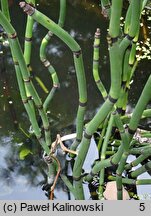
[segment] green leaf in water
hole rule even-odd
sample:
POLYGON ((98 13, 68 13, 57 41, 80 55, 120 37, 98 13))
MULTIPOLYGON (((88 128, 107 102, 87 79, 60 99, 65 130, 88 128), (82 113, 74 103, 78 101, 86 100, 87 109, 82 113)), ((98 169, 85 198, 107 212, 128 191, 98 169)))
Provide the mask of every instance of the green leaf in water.
POLYGON ((20 160, 24 160, 26 156, 30 155, 28 154, 33 154, 30 150, 30 149, 23 147, 25 148, 22 148, 19 154, 19 156, 20 160))

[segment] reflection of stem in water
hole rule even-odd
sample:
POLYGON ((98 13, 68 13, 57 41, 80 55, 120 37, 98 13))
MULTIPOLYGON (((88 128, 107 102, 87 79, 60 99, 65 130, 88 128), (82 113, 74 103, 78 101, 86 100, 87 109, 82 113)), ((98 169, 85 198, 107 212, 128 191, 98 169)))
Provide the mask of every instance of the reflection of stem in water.
POLYGON ((11 117, 12 118, 15 129, 18 127, 18 123, 17 119, 16 110, 15 110, 13 101, 10 94, 11 94, 9 86, 9 81, 6 69, 4 57, 4 53, 1 49, 0 57, 0 61, 1 69, 0 71, 1 77, 3 81, 3 85, 4 95, 6 98, 8 102, 8 105, 11 117))
POLYGON ((30 135, 26 133, 24 129, 22 128, 20 124, 19 123, 19 128, 24 135, 28 138, 30 138, 30 135))

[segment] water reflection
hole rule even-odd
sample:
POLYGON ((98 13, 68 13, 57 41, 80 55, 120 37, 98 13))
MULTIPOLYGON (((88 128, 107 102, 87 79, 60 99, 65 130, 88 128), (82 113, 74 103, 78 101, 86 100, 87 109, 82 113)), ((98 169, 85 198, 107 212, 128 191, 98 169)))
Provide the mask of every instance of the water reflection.
MULTIPOLYGON (((10 117, 9 105, 6 99, 3 95, 3 83, 1 79, 0 84, 0 141, 0 199, 46 199, 45 193, 41 190, 41 186, 46 180, 47 167, 41 158, 41 149, 34 137, 27 138, 20 129, 14 129, 13 125, 13 121, 10 117), (23 160, 19 160, 19 153, 24 146, 32 152, 23 160)), ((85 66, 88 92, 88 106, 86 116, 86 120, 91 119, 103 102, 103 100, 93 80, 92 71, 92 62, 93 36, 97 27, 101 25, 101 53, 100 68, 102 81, 108 90, 110 85, 109 70, 109 62, 106 38, 107 21, 101 14, 97 1, 90 1, 70 0, 68 3, 67 17, 65 25, 65 29, 73 36, 82 47, 85 66)), ((49 109, 49 116, 51 125, 53 140, 58 132, 63 135, 75 132, 75 120, 78 103, 78 97, 76 76, 73 64, 72 54, 62 42, 54 36, 47 48, 47 55, 58 74, 61 84, 61 88, 56 94, 49 109)), ((10 53, 7 47, 7 59, 6 72, 9 78, 9 82, 10 94, 13 99, 14 108, 17 114, 17 120, 26 133, 29 134, 28 130, 30 126, 28 118, 22 104, 18 89, 14 70, 10 53)), ((52 85, 50 76, 41 63, 39 57, 39 47, 42 39, 48 31, 35 22, 34 29, 32 63, 33 72, 41 79, 50 91, 52 85)), ((135 75, 135 85, 131 85, 133 90, 130 93, 130 101, 129 110, 131 110, 136 102, 143 87, 142 83, 145 83, 150 72, 148 62, 144 61, 136 72, 139 76, 135 75)), ((14 1, 11 5, 11 12, 12 22, 18 33, 21 44, 23 44, 24 36, 23 28, 24 30, 26 17, 18 7, 18 1, 14 1)), ((38 1, 38 8, 57 22, 58 16, 59 1, 38 1)), ((56 198, 66 199, 69 195, 65 186, 60 180, 55 193, 56 198)), ((37 82, 33 80, 37 90, 43 100, 47 95, 40 87, 37 82)), ((89 198, 88 192, 86 197, 89 198)))

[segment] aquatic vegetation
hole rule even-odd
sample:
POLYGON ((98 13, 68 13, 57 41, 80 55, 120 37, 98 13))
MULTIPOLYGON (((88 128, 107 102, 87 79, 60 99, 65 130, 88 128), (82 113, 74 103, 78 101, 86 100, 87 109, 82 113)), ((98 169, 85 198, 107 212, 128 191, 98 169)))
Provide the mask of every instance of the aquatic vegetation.
MULTIPOLYGON (((21 97, 31 123, 34 134, 44 150, 43 158, 48 166, 48 180, 43 189, 49 191, 49 198, 53 200, 55 187, 59 176, 76 199, 85 199, 83 187, 83 182, 88 182, 89 186, 95 184, 94 189, 97 194, 98 199, 104 199, 104 189, 106 181, 116 181, 117 193, 117 199, 123 200, 123 185, 130 185, 151 184, 151 179, 137 179, 143 172, 150 172, 151 166, 150 131, 139 130, 139 124, 142 119, 151 117, 151 110, 146 108, 150 101, 151 81, 150 75, 143 89, 139 99, 131 115, 126 114, 126 110, 128 103, 128 95, 134 73, 139 62, 144 56, 149 59, 150 47, 145 27, 143 24, 144 38, 142 47, 137 46, 140 44, 139 39, 141 24, 141 17, 147 4, 146 0, 135 1, 131 0, 128 4, 125 17, 122 16, 123 0, 112 0, 112 4, 107 0, 101 0, 100 3, 103 16, 109 21, 109 26, 107 38, 110 63, 110 72, 111 82, 109 91, 107 91, 100 77, 99 66, 101 35, 101 27, 97 28, 94 38, 93 57, 93 74, 94 80, 104 100, 104 102, 91 120, 86 125, 84 122, 87 100, 87 95, 86 80, 83 60, 82 51, 79 45, 69 33, 63 29, 66 12, 66 0, 60 0, 60 11, 58 24, 54 22, 48 17, 35 8, 35 0, 29 0, 26 2, 20 2, 20 6, 27 15, 24 50, 22 50, 15 30, 11 24, 7 1, 1 1, 0 23, 7 35, 14 63, 19 88, 21 97), (73 137, 69 135, 61 137, 59 133, 53 143, 52 138, 47 110, 57 89, 60 90, 59 78, 57 72, 51 64, 46 54, 46 48, 50 40, 53 35, 57 36, 60 40, 66 44, 73 54, 74 64, 77 78, 79 98, 79 103, 76 121, 76 132, 73 137), (53 85, 45 101, 42 101, 35 88, 31 78, 32 71, 30 65, 32 49, 32 43, 33 27, 34 21, 38 22, 49 31, 42 40, 40 48, 40 59, 43 64, 48 70, 51 76, 53 85), (99 158, 93 165, 90 173, 83 172, 83 166, 93 137, 97 132, 98 136, 96 142, 99 158), (59 149, 61 153, 69 156, 72 169, 72 182, 63 171, 61 165, 58 155, 59 149), (129 164, 127 161, 129 155, 135 155, 136 159, 129 164), (63 141, 73 139, 71 146, 66 147, 63 141), (141 168, 132 169, 141 163, 141 168), (108 172, 109 168, 113 171, 108 172)), ((22 159, 32 152, 25 148, 21 155, 22 159)), ((44 91, 48 92, 41 80, 37 77, 36 79, 44 91)))

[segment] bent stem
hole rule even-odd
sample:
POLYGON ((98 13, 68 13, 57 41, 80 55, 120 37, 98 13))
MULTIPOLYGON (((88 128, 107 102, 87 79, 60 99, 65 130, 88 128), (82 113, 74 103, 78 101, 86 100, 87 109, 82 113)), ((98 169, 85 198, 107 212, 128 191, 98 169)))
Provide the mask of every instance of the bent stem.
POLYGON ((94 47, 93 56, 93 76, 97 86, 102 95, 104 99, 104 101, 107 97, 107 93, 105 88, 100 78, 99 73, 99 69, 98 71, 99 65, 99 52, 100 48, 99 50, 100 42, 100 30, 98 27, 95 34, 94 44, 93 47, 94 47))
MULTIPOLYGON (((46 112, 48 108, 48 107, 50 103, 53 98, 56 91, 59 87, 60 86, 58 77, 56 72, 54 68, 50 63, 46 56, 46 48, 50 40, 53 35, 51 31, 48 31, 47 35, 44 37, 41 43, 40 50, 40 59, 43 64, 48 70, 52 78, 53 84, 53 86, 44 103, 44 108, 46 112)), ((61 27, 65 26, 64 25, 66 13, 66 0, 60 0, 60 11, 58 25, 61 27)))
MULTIPOLYGON (((84 116, 86 107, 87 99, 86 82, 84 69, 83 62, 82 54, 80 46, 77 43, 68 33, 50 19, 46 16, 40 12, 24 2, 20 2, 20 5, 26 13, 31 15, 33 18, 34 19, 49 30, 58 37, 70 48, 73 53, 76 72, 78 84, 79 96, 79 106, 77 114, 77 125, 76 132, 77 130, 77 135, 76 139, 78 142, 79 143, 82 137, 83 132, 84 120, 84 116)), ((74 150, 73 147, 72 150, 74 150)))

